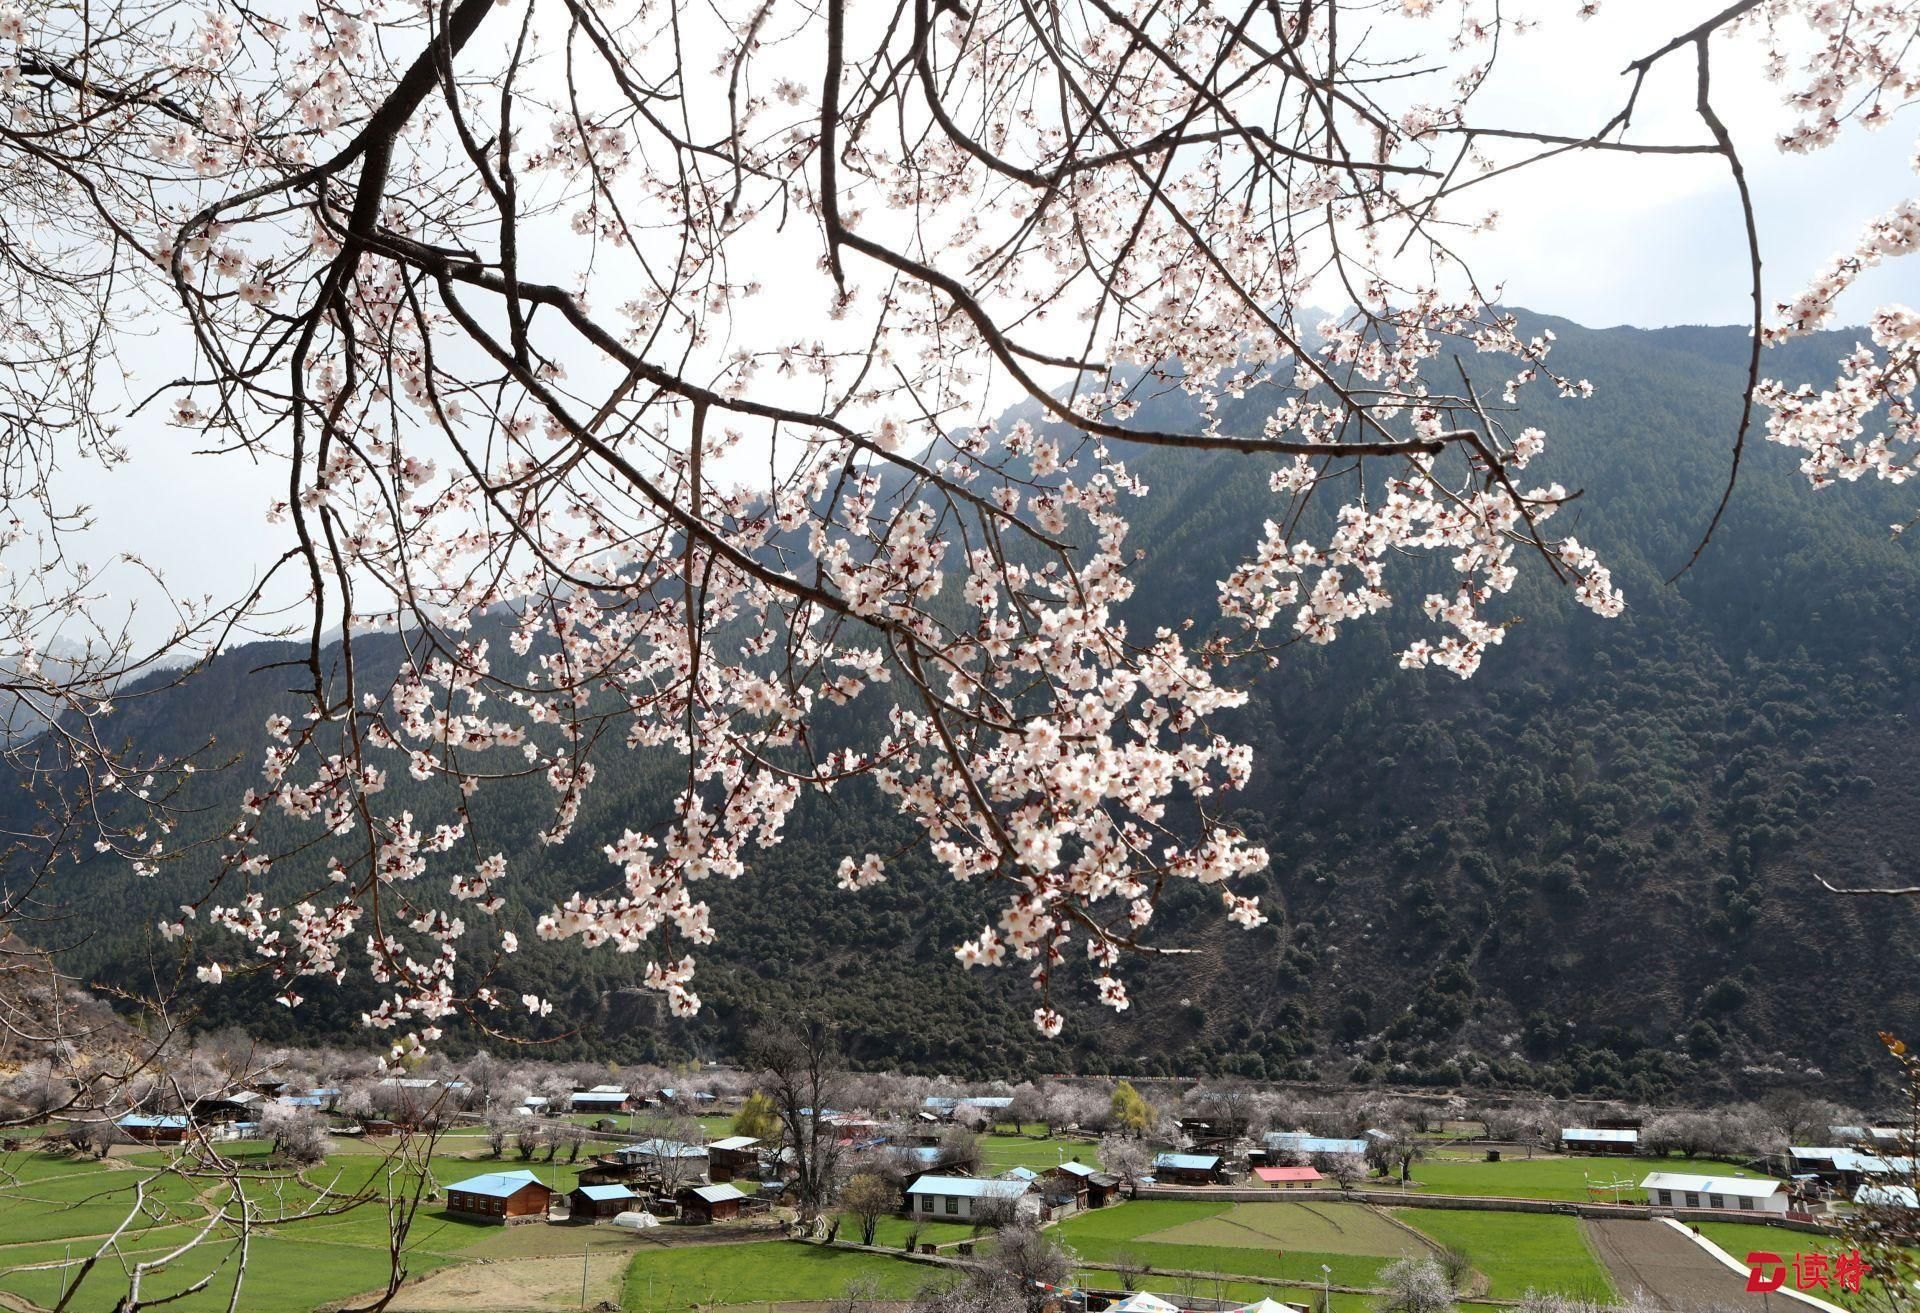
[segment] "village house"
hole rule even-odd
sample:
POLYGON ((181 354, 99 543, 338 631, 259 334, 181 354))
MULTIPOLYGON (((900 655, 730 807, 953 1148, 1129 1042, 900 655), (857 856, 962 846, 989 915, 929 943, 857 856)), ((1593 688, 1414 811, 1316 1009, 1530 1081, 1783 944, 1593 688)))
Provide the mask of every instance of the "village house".
POLYGON ((1887 1177, 1909 1178, 1913 1175, 1914 1163, 1912 1158, 1903 1156, 1882 1156, 1848 1149, 1836 1151, 1833 1158, 1833 1169, 1839 1185, 1849 1193, 1863 1184, 1887 1177))
POLYGON ((1270 1132, 1264 1138, 1264 1150, 1256 1150, 1249 1154, 1249 1165, 1279 1164, 1289 1160, 1309 1158, 1316 1155, 1352 1155, 1364 1157, 1369 1143, 1361 1138, 1348 1139, 1318 1136, 1304 1132, 1270 1132))
POLYGON ((1650 1206, 1698 1209, 1703 1208, 1783 1214, 1790 1210, 1790 1197, 1786 1183, 1770 1178, 1750 1177, 1721 1177, 1672 1172, 1653 1172, 1640 1183, 1650 1206))
POLYGON ((1624 1128, 1571 1127, 1562 1129, 1560 1136, 1563 1151, 1572 1154, 1632 1155, 1639 1151, 1640 1130, 1624 1128))
POLYGON ((1853 1193, 1852 1202, 1857 1207, 1880 1208, 1885 1209, 1894 1208, 1910 1210, 1920 1209, 1920 1195, 1912 1186, 1887 1184, 1864 1184, 1853 1193))
POLYGON ((191 1131, 191 1119, 182 1115, 160 1115, 128 1114, 118 1119, 115 1124, 119 1130, 134 1140, 146 1143, 173 1144, 182 1143, 191 1131))
POLYGON ((640 1197, 626 1184, 579 1184, 568 1196, 570 1215, 573 1220, 611 1220, 623 1212, 638 1208, 640 1197))
POLYGON ((1176 1153, 1158 1154, 1154 1160, 1152 1170, 1156 1181, 1164 1183, 1202 1185, 1221 1183, 1224 1161, 1219 1155, 1176 1153))
POLYGON ((757 1174, 759 1167, 759 1150, 761 1142, 757 1138, 746 1136, 730 1136, 705 1145, 709 1161, 708 1171, 711 1180, 717 1183, 732 1180, 737 1176, 757 1174))
POLYGON ((446 1186, 446 1211, 460 1216, 505 1223, 545 1218, 554 1191, 529 1170, 483 1174, 446 1186))
POLYGON ((907 1188, 908 1212, 920 1218, 969 1221, 977 1220, 994 1221, 1026 1211, 1037 1211, 1039 1204, 1025 1182, 929 1174, 918 1178, 907 1188))
POLYGON ((1261 1166, 1253 1169, 1253 1175, 1261 1184, 1274 1189, 1289 1189, 1314 1188, 1323 1178, 1318 1170, 1310 1166, 1261 1166))
POLYGON ((1104 1207, 1115 1198, 1121 1183, 1119 1177, 1075 1160, 1068 1160, 1058 1165, 1050 1174, 1057 1174, 1066 1180, 1074 1183, 1077 1205, 1082 1209, 1104 1207))
POLYGON ((223 1094, 194 1100, 191 1109, 194 1120, 203 1123, 216 1123, 255 1120, 270 1101, 267 1095, 250 1090, 233 1090, 223 1094))
POLYGON ((730 1182, 710 1185, 684 1187, 677 1193, 676 1200, 680 1206, 682 1220, 698 1224, 705 1224, 737 1218, 747 1196, 730 1182))
POLYGON ((681 1179, 707 1176, 710 1164, 708 1147, 655 1138, 616 1148, 608 1157, 624 1165, 654 1169, 681 1179))
POLYGON ((627 1091, 614 1087, 601 1086, 590 1090, 573 1092, 569 1099, 570 1111, 585 1113, 615 1113, 628 1111, 631 1097, 627 1091))
POLYGON ((1842 1157, 1852 1155, 1852 1151, 1838 1146, 1789 1146, 1781 1163, 1795 1180, 1812 1177, 1828 1183, 1838 1182, 1841 1175, 1836 1162, 1842 1157))

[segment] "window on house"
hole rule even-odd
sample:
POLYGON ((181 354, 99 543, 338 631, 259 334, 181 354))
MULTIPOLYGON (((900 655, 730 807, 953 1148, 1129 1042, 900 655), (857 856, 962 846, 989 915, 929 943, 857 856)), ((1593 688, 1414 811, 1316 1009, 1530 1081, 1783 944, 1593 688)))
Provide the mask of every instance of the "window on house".
POLYGON ((959 1198, 950 1196, 945 1198, 945 1212, 948 1214, 957 1214, 959 1210, 959 1198))
POLYGON ((1658 1192, 1659 1202, 1663 1205, 1670 1206, 1673 1201, 1671 1191, 1662 1189, 1658 1192))
POLYGON ((1699 1195, 1695 1192, 1687 1192, 1685 1195, 1685 1206, 1690 1207, 1699 1207, 1699 1195))
POLYGON ((1744 1210, 1753 1210, 1755 1207, 1755 1200, 1751 1197, 1742 1197, 1740 1201, 1740 1208, 1744 1210))
POLYGON ((929 1196, 921 1196, 921 1209, 925 1212, 933 1212, 935 1205, 933 1197, 929 1196))

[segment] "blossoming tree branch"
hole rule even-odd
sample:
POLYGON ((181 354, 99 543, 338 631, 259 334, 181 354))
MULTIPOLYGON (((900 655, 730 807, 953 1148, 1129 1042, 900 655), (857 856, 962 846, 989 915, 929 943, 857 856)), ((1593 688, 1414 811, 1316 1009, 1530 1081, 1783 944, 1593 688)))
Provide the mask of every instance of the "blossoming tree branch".
MULTIPOLYGON (((645 956, 644 979, 682 1015, 698 1010, 697 951, 716 936, 702 885, 747 877, 804 795, 863 783, 907 820, 951 876, 987 889, 996 911, 954 952, 967 966, 1017 965, 1033 978, 1036 1027, 1059 1033, 1079 962, 1099 1003, 1126 1008, 1125 963, 1155 951, 1155 902, 1171 881, 1198 881, 1244 926, 1264 919, 1237 881, 1268 858, 1221 814, 1254 762, 1215 722, 1292 643, 1328 644, 1392 605, 1428 622, 1398 659, 1466 678, 1499 646, 1519 572, 1543 571, 1604 617, 1627 605, 1595 553, 1566 531, 1550 433, 1508 422, 1523 393, 1590 391, 1496 305, 1499 270, 1467 267, 1457 248, 1484 220, 1481 183, 1563 155, 1700 155, 1740 201, 1752 273, 1754 360, 1725 488, 1701 490, 1705 546, 1752 428, 1803 453, 1808 479, 1905 478, 1912 468, 1915 314, 1889 307, 1827 393, 1768 383, 1765 345, 1818 326, 1865 267, 1913 248, 1913 205, 1867 226, 1858 249, 1774 304, 1743 162, 1715 95, 1727 80, 1773 77, 1798 119, 1779 147, 1806 152, 1895 114, 1920 84, 1920 13, 1912 4, 1742 0, 1681 31, 1636 14, 1645 47, 1578 135, 1481 112, 1498 62, 1526 58, 1527 23, 1487 0, 715 0, 435 0, 431 3, 10 0, 0 11, 1 436, 12 516, 3 604, 5 688, 19 715, 52 727, 11 752, 63 799, 42 847, 80 840, 121 852, 139 873, 191 861, 205 885, 159 927, 204 982, 263 971, 289 1006, 347 971, 370 971, 387 993, 365 1020, 414 1052, 461 1012, 488 1027, 552 1005, 491 984, 515 936, 491 926, 516 865, 474 821, 468 800, 508 776, 538 775, 552 790, 542 842, 565 845, 607 753, 671 754, 680 780, 668 807, 634 814, 597 879, 539 919, 539 935, 645 956), (244 598, 178 600, 178 624, 152 651, 109 629, 56 662, 97 609, 62 468, 121 459, 125 425, 162 412, 211 454, 280 471, 283 551, 244 598), (101 726, 131 675, 279 623, 303 635, 291 676, 303 714, 279 716, 217 842, 175 847, 177 788, 194 761, 134 759, 101 726), (1187 631, 1138 632, 1123 620, 1139 549, 1129 519, 1154 492, 1134 468, 1150 447, 1263 457, 1266 514, 1245 526, 1246 553, 1187 631), (128 324, 163 325, 184 361, 177 379, 117 410, 106 385, 138 350, 128 324), (1653 140, 1635 125, 1644 84, 1676 68, 1698 88, 1685 133, 1653 140), (446 816, 430 825, 382 797, 396 771, 445 788, 446 816), (813 732, 823 706, 873 702, 875 733, 853 744, 813 732), (398 680, 373 676, 359 654, 369 634, 397 634, 408 654, 398 680), (327 878, 293 897, 275 894, 274 864, 321 853, 327 878), (1279 400, 1256 426, 1227 422, 1223 402, 1255 390, 1279 400), (1167 431, 1142 419, 1166 395, 1200 418, 1167 431), (1407 592, 1423 556, 1449 572, 1444 589, 1407 592)), ((896 853, 846 852, 838 876, 849 891, 886 881, 896 853)), ((1541 23, 1620 22, 1610 8, 1542 2, 1541 23)))

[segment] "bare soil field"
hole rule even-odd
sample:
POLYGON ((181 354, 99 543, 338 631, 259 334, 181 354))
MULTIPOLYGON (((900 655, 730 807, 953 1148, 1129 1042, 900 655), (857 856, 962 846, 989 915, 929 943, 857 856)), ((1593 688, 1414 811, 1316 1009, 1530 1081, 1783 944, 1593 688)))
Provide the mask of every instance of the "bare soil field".
MULTIPOLYGON (((402 1290, 390 1307, 397 1313, 534 1313, 538 1310, 576 1310, 581 1308, 583 1261, 578 1254, 570 1258, 530 1258, 463 1264, 432 1275, 402 1290)), ((618 1305, 630 1254, 602 1250, 586 1256, 586 1307, 591 1308, 606 1300, 618 1305)))
POLYGON ((1640 1290, 1672 1311, 1710 1305, 1720 1308, 1767 1313, 1766 1297, 1745 1292, 1743 1278, 1721 1265, 1688 1238, 1661 1222, 1648 1220, 1590 1220, 1584 1223, 1595 1249, 1622 1297, 1640 1290))
POLYGON ((1299 1250, 1319 1253, 1394 1256, 1425 1252, 1418 1239, 1377 1214, 1350 1203, 1274 1202, 1237 1204, 1217 1215, 1182 1223, 1138 1237, 1145 1242, 1239 1248, 1299 1250))

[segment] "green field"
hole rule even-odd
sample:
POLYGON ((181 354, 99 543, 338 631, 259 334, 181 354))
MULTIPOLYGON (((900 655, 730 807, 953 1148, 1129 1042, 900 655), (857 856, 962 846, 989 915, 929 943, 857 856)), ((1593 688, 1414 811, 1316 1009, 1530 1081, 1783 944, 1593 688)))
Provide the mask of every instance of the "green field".
POLYGON ((637 1254, 627 1270, 622 1305, 633 1313, 687 1313, 697 1307, 750 1304, 774 1300, 827 1300, 842 1294, 855 1279, 875 1281, 884 1295, 906 1298, 940 1274, 930 1267, 884 1256, 787 1242, 776 1241, 719 1247, 709 1245, 637 1254))
MULTIPOLYGON (((1840 1237, 1793 1231, 1758 1224, 1710 1222, 1697 1225, 1699 1233, 1725 1251, 1737 1262, 1744 1262, 1749 1251, 1765 1251, 1780 1255, 1789 1266, 1789 1286, 1793 1279, 1791 1265, 1795 1254, 1800 1252, 1836 1255, 1849 1248, 1840 1237)), ((1887 1294, 1873 1290, 1873 1276, 1869 1274, 1861 1292, 1849 1293, 1834 1287, 1812 1290, 1812 1294, 1843 1306, 1862 1308, 1885 1308, 1887 1294)), ((1920 1271, 1920 1249, 1909 1249, 1910 1262, 1920 1271)))
MULTIPOLYGON (((102 1162, 30 1153, 7 1155, 0 1168, 11 1175, 0 1192, 0 1289, 50 1307, 81 1264, 134 1210, 137 1188, 144 1189, 142 1210, 83 1285, 70 1307, 82 1313, 111 1309, 126 1287, 125 1271, 137 1262, 157 1260, 201 1231, 213 1207, 226 1203, 227 1186, 217 1180, 185 1179, 166 1171, 167 1156, 155 1150, 102 1162)), ((295 1311, 385 1285, 388 1269, 386 1211, 376 1204, 257 1229, 251 1234, 241 1308, 295 1311)), ((211 1275, 207 1288, 167 1306, 188 1313, 225 1310, 232 1293, 237 1234, 223 1224, 201 1245, 146 1280, 152 1296, 172 1295, 211 1275)), ((422 1205, 410 1233, 405 1262, 416 1275, 476 1256, 467 1251, 503 1236, 500 1226, 450 1217, 432 1203, 422 1205)), ((306 1176, 316 1187, 344 1197, 365 1190, 385 1168, 385 1159, 362 1144, 352 1144, 306 1176)), ((438 1185, 488 1171, 530 1169, 552 1186, 570 1188, 578 1168, 564 1163, 519 1163, 510 1152, 504 1160, 435 1155, 427 1168, 438 1185)), ((252 1181, 248 1194, 267 1219, 311 1208, 320 1192, 285 1175, 252 1181)), ((265 1145, 243 1143, 220 1146, 234 1160, 264 1169, 265 1145)))
MULTIPOLYGON (((1414 1163, 1412 1173, 1415 1191, 1426 1193, 1587 1201, 1589 1184, 1598 1186, 1628 1180, 1634 1187, 1654 1170, 1673 1170, 1726 1175, 1746 1172, 1737 1165, 1707 1160, 1686 1160, 1683 1166, 1650 1159, 1613 1159, 1594 1157, 1510 1159, 1495 1163, 1446 1155, 1414 1163)), ((1399 1189, 1397 1181, 1369 1180, 1367 1189, 1399 1189)), ((1644 1200, 1637 1188, 1629 1188, 1621 1196, 1626 1203, 1644 1200)))
POLYGON ((982 1134, 978 1138, 982 1172, 996 1174, 1014 1166, 1024 1166, 1038 1170, 1055 1167, 1059 1162, 1075 1160, 1098 1165, 1098 1144, 1090 1141, 1056 1138, 1037 1138, 1004 1134, 982 1134))
POLYGON ((1087 1261, 1112 1263, 1132 1259, 1162 1271, 1173 1269, 1320 1283, 1323 1263, 1332 1269, 1334 1285, 1373 1286, 1381 1267, 1404 1251, 1408 1237, 1396 1231, 1373 1252, 1343 1252, 1293 1247, 1292 1222, 1301 1241, 1323 1240, 1330 1234, 1359 1235, 1366 1226, 1387 1226, 1358 1205, 1272 1203, 1233 1205, 1222 1201, 1136 1201, 1073 1216, 1057 1227, 1061 1239, 1087 1261), (1177 1242, 1162 1238, 1170 1234, 1203 1235, 1219 1239, 1231 1235, 1233 1243, 1177 1242), (1250 1226, 1235 1226, 1228 1215, 1260 1218, 1250 1226), (1260 1210, 1275 1210, 1272 1218, 1262 1217, 1260 1210), (1254 1234, 1265 1238, 1259 1245, 1250 1242, 1254 1234))
POLYGON ((1578 1218, 1560 1215, 1411 1208, 1400 1210, 1399 1217, 1444 1246, 1461 1250, 1488 1279, 1486 1294, 1494 1298, 1517 1299, 1531 1289, 1609 1301, 1614 1297, 1611 1282, 1587 1242, 1578 1218))
MULTIPOLYGON (((1294 1196, 1256 1202, 1140 1200, 1068 1218, 1056 1234, 1086 1262, 1144 1264, 1154 1270, 1143 1284, 1165 1291, 1253 1298, 1262 1292, 1253 1278, 1294 1283, 1294 1294, 1321 1283, 1323 1263, 1337 1285, 1367 1289, 1395 1257, 1425 1251, 1417 1232, 1464 1251, 1494 1298, 1515 1298, 1529 1287, 1587 1295, 1609 1290, 1574 1219, 1560 1216, 1405 1209, 1392 1214, 1325 1196, 1294 1196), (1197 1278, 1166 1276, 1171 1269, 1208 1274, 1197 1278)), ((142 1189, 144 1208, 72 1303, 77 1313, 106 1313, 126 1288, 125 1267, 159 1258, 196 1235, 231 1188, 219 1179, 175 1176, 164 1151, 148 1150, 101 1162, 22 1150, 0 1163, 0 1290, 50 1307, 105 1235, 121 1225, 142 1189)), ((834 1298, 853 1277, 875 1277, 889 1295, 909 1293, 930 1278, 927 1268, 900 1259, 773 1242, 747 1242, 716 1249, 641 1249, 623 1284, 628 1307, 669 1313, 692 1305, 834 1298)), ((375 1204, 254 1229, 240 1306, 265 1313, 297 1313, 383 1286, 387 1270, 385 1209, 375 1204)), ((624 1264, 632 1238, 608 1229, 506 1228, 449 1216, 431 1201, 422 1206, 408 1239, 405 1264, 414 1276, 473 1260, 533 1259, 592 1251, 624 1264)), ((346 1199, 377 1188, 391 1171, 405 1190, 415 1169, 387 1158, 391 1143, 348 1142, 303 1181, 276 1170, 259 1143, 220 1146, 253 1175, 248 1194, 269 1219, 302 1213, 328 1192, 346 1199)), ((169 1304, 183 1313, 218 1313, 231 1299, 237 1235, 222 1223, 209 1241, 148 1278, 149 1297, 174 1295, 210 1277, 205 1288, 169 1304)), ((437 1187, 482 1172, 528 1169, 557 1189, 571 1188, 581 1164, 489 1158, 477 1136, 444 1139, 423 1167, 437 1187)), ((1503 1191, 1560 1191, 1584 1159, 1499 1164, 1442 1161, 1421 1165, 1423 1176, 1499 1173, 1503 1191)), ((983 1168, 1046 1167, 1075 1152, 1090 1159, 1094 1145, 992 1134, 981 1138, 983 1168)), ((920 1241, 941 1244, 980 1239, 968 1224, 882 1219, 875 1242, 898 1249, 917 1224, 920 1241)), ((857 1226, 843 1219, 841 1239, 857 1239, 857 1226)), ((1120 1284, 1113 1272, 1097 1284, 1120 1284)))
POLYGON ((1426 1252, 1419 1240, 1372 1210, 1339 1203, 1288 1202, 1237 1204, 1210 1216, 1181 1222, 1138 1237, 1144 1243, 1268 1250, 1290 1250, 1372 1256, 1403 1256, 1426 1252))
MULTIPOLYGON (((904 1248, 908 1234, 918 1232, 918 1243, 939 1245, 978 1239, 980 1235, 969 1223, 934 1221, 919 1221, 901 1216, 888 1216, 877 1219, 874 1243, 879 1247, 904 1248)), ((843 1217, 838 1240, 857 1243, 860 1237, 858 1220, 851 1217, 843 1217)))

